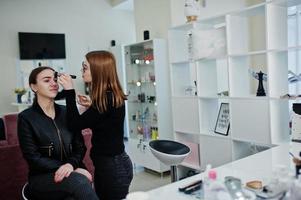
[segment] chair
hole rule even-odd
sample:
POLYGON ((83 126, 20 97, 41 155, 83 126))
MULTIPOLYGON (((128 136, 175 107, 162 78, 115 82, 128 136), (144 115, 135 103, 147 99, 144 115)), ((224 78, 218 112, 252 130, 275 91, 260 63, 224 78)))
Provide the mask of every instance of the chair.
POLYGON ((6 145, 8 144, 6 138, 4 124, 3 118, 0 118, 0 146, 6 145))
POLYGON ((4 126, 6 138, 8 144, 11 145, 18 144, 17 126, 17 123, 18 113, 11 113, 9 114, 5 114, 3 117, 4 126))
POLYGON ((22 187, 23 187, 25 182, 27 182, 28 178, 28 167, 26 162, 23 158, 21 150, 18 144, 16 145, 10 145, 0 146, 0 174, 1 172, 0 181, 1 185, 0 190, 0 199, 22 199, 21 195, 22 187))
POLYGON ((150 149, 154 156, 163 163, 171 167, 171 181, 173 182, 177 181, 177 170, 176 165, 180 164, 186 157, 190 152, 190 148, 187 146, 181 143, 173 141, 167 140, 154 140, 149 142, 150 149))
POLYGON ((92 135, 92 130, 88 128, 89 129, 86 129, 82 130, 82 134, 84 138, 84 140, 87 150, 84 158, 83 161, 86 166, 88 171, 92 174, 93 177, 94 175, 94 166, 92 160, 90 158, 90 152, 92 145, 91 141, 92 135))

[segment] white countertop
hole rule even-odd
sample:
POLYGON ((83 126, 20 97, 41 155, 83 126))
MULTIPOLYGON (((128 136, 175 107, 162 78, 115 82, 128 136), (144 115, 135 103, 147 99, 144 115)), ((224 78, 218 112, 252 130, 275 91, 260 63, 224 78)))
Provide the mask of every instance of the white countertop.
MULTIPOLYGON (((295 173, 295 167, 292 161, 292 157, 289 155, 289 151, 293 153, 297 157, 299 157, 299 153, 301 150, 301 143, 292 143, 290 144, 282 144, 278 146, 262 152, 232 162, 216 168, 218 179, 224 180, 224 176, 233 176, 241 179, 243 184, 249 181, 255 180, 259 180, 266 184, 270 179, 272 175, 272 171, 275 167, 280 165, 284 165, 290 168, 295 173)), ((152 190, 148 192, 149 196, 149 200, 181 200, 196 199, 195 197, 178 192, 178 188, 186 185, 194 181, 202 178, 203 174, 199 174, 180 181, 152 190)), ((216 156, 222 156, 222 151, 219 155, 217 154, 216 156)))

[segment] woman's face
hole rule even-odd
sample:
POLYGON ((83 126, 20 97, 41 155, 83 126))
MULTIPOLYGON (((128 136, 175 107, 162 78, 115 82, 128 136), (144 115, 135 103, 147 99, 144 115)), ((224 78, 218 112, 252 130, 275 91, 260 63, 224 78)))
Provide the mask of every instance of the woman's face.
POLYGON ((39 96, 41 96, 47 98, 51 98, 51 99, 55 98, 58 92, 59 87, 58 83, 54 80, 54 71, 49 69, 48 69, 41 71, 37 76, 37 83, 35 84, 31 84, 31 87, 34 92, 39 96))
POLYGON ((84 82, 86 83, 90 83, 92 80, 91 72, 90 70, 90 66, 89 62, 85 59, 82 63, 82 67, 81 72, 82 70, 82 77, 84 82))

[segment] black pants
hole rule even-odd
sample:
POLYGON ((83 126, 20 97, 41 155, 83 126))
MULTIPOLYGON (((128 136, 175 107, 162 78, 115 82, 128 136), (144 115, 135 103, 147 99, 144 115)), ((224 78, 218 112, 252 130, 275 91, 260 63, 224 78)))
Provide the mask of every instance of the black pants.
POLYGON ((129 187, 133 177, 133 168, 132 163, 128 155, 125 152, 121 154, 113 157, 99 156, 92 156, 92 160, 95 168, 94 179, 94 184, 96 192, 100 200, 120 200, 125 198, 129 191, 129 187))
POLYGON ((65 178, 59 183, 54 183, 54 173, 50 173, 46 174, 31 176, 29 178, 29 199, 33 199, 35 200, 39 199, 44 200, 64 200, 68 199, 81 200, 97 200, 98 198, 89 181, 84 175, 74 172, 72 172, 69 177, 65 178))

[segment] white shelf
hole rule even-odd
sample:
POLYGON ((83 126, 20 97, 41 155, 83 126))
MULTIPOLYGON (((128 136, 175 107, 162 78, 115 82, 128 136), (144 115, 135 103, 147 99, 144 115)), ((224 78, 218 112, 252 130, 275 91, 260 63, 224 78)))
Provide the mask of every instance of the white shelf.
POLYGON ((177 133, 188 135, 195 136, 199 136, 200 134, 199 133, 185 132, 181 130, 175 130, 177 129, 173 130, 177 133))
POLYGON ((272 1, 268 3, 284 7, 290 7, 295 6, 301 4, 301 1, 299 0, 270 0, 272 1))
POLYGON ((193 95, 179 96, 174 96, 173 94, 172 98, 185 99, 197 99, 197 96, 193 95))
POLYGON ((178 61, 170 63, 174 65, 181 64, 188 64, 191 62, 187 60, 182 60, 184 61, 178 61))
POLYGON ((253 52, 262 51, 266 50, 266 37, 265 33, 266 31, 265 20, 266 22, 265 15, 266 17, 265 8, 265 4, 261 2, 261 4, 248 7, 248 8, 243 9, 236 12, 230 13, 226 16, 227 29, 228 49, 228 55, 234 55, 247 54, 247 52, 253 52))
MULTIPOLYGON (((201 169, 210 163, 215 167, 252 154, 252 145, 272 146, 287 141, 289 137, 289 105, 294 101, 301 101, 300 99, 281 99, 280 96, 288 94, 289 90, 287 74, 290 54, 301 53, 301 45, 288 46, 287 21, 287 6, 301 4, 301 0, 297 1, 268 1, 262 0, 251 6, 235 11, 212 17, 202 19, 189 25, 178 26, 169 30, 170 67, 172 92, 174 129, 175 137, 183 141, 187 140, 196 142, 200 144, 201 169), (206 56, 206 49, 196 49, 203 41, 201 36, 206 34, 208 30, 214 30, 218 28, 226 32, 219 38, 226 37, 226 51, 223 46, 213 50, 223 52, 222 56, 213 56, 209 52, 206 56), (229 103, 230 128, 227 136, 217 135, 214 131, 221 103, 229 103), (249 68, 256 73, 261 71, 267 74, 267 80, 262 82, 266 95, 262 97, 257 96, 258 80, 251 75, 249 68), (185 88, 192 87, 195 81, 197 82, 197 96, 185 96, 185 88), (197 35, 192 41, 193 51, 188 53, 188 37, 189 33, 197 35), (224 157, 216 159, 216 151, 223 152, 224 157), (227 91, 229 96, 218 96, 217 94, 227 91)), ((212 50, 209 46, 207 51, 212 50)))
POLYGON ((243 17, 247 17, 259 15, 263 15, 265 10, 265 7, 266 3, 262 3, 254 5, 253 5, 242 9, 240 10, 235 11, 231 13, 228 14, 230 15, 234 15, 243 17))
POLYGON ((216 16, 204 18, 196 22, 202 24, 206 24, 214 26, 223 26, 227 25, 225 23, 225 15, 218 15, 216 16))
POLYGON ((209 58, 195 59, 195 62, 199 62, 214 61, 220 59, 220 60, 225 59, 229 58, 227 57, 229 56, 225 55, 217 58, 209 58))
MULTIPOLYGON (((203 100, 212 99, 217 99, 222 98, 220 96, 216 95, 217 96, 213 95, 211 96, 198 96, 199 99, 205 99, 203 100)), ((226 98, 227 98, 227 97, 226 96, 226 98)))
POLYGON ((237 100, 268 100, 271 98, 264 96, 247 96, 243 97, 235 96, 231 96, 230 99, 237 100))
POLYGON ((238 57, 249 56, 263 54, 265 54, 269 51, 265 50, 262 50, 258 51, 253 51, 245 53, 237 54, 230 54, 229 57, 238 57))
POLYGON ((169 28, 171 29, 169 30, 182 31, 188 31, 195 27, 196 25, 196 23, 195 22, 192 22, 188 23, 181 25, 169 28))
POLYGON ((224 135, 213 132, 215 131, 210 131, 205 133, 205 131, 203 132, 201 131, 200 135, 202 136, 215 137, 219 137, 223 139, 229 140, 233 140, 232 139, 228 133, 228 135, 224 135))

